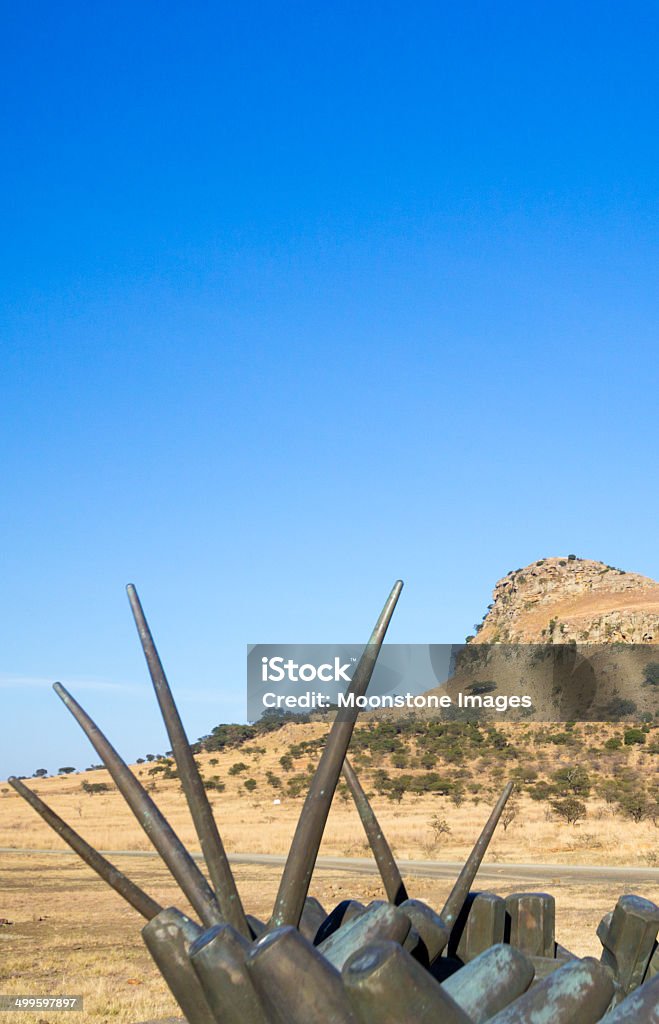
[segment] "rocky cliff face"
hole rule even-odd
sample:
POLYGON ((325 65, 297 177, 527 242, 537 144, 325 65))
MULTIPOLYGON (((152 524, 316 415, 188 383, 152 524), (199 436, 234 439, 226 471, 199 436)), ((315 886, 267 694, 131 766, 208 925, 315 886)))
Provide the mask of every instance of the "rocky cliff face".
POLYGON ((572 640, 582 643, 659 643, 659 583, 649 578, 590 560, 567 556, 543 559, 510 573, 495 585, 491 607, 472 643, 510 642, 535 643, 563 643, 572 640))

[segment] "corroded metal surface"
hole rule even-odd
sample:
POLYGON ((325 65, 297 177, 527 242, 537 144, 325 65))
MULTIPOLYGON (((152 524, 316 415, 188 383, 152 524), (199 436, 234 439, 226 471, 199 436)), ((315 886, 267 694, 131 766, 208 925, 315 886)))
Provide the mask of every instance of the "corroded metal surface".
POLYGON ((356 1013, 361 1024, 472 1024, 471 1020, 442 986, 395 941, 373 943, 356 952, 343 968, 343 980, 356 1013))
POLYGON ((292 926, 284 926, 268 933, 255 943, 246 960, 253 981, 272 1024, 310 1024, 314 1021, 322 1021, 331 1024, 358 1024, 337 969, 292 926))
POLYGON ((407 938, 411 928, 411 922, 408 916, 401 910, 388 903, 371 904, 366 911, 338 930, 320 944, 317 948, 329 962, 340 970, 353 953, 375 940, 393 940, 402 945, 407 938))
POLYGON ((504 941, 506 926, 506 908, 505 901, 494 893, 486 892, 469 894, 452 930, 449 952, 456 955, 466 964, 489 948, 504 941))
POLYGON ((649 901, 633 895, 626 895, 620 898, 613 913, 603 942, 602 963, 611 969, 625 992, 630 992, 641 984, 653 954, 659 928, 659 908, 649 901))
POLYGON ((508 940, 514 946, 529 955, 540 957, 554 957, 556 948, 555 935, 555 901, 553 896, 545 893, 516 893, 506 897, 505 906, 510 930, 508 940))
POLYGON ((268 1018, 251 980, 246 964, 246 958, 250 950, 250 943, 228 924, 215 927, 198 937, 189 950, 189 957, 203 989, 208 1003, 218 1020, 225 1024, 268 1024, 268 1018))
POLYGON ((167 908, 149 922, 142 930, 142 936, 149 951, 189 1024, 219 1024, 207 1001, 206 997, 189 957, 190 949, 201 933, 201 928, 175 908, 167 908))
POLYGON ((474 1024, 483 1024, 495 1014, 508 1006, 527 991, 534 978, 534 968, 529 958, 513 947, 500 943, 488 949, 452 975, 443 984, 443 988, 466 1013, 474 1024))

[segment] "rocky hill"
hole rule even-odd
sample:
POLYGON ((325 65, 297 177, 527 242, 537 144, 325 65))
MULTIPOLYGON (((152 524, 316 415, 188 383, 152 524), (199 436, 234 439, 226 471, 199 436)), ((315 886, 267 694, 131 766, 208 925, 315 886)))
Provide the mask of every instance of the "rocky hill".
POLYGON ((491 604, 471 643, 515 642, 520 643, 563 643, 574 640, 580 643, 659 643, 659 583, 647 577, 598 562, 569 555, 543 559, 509 573, 495 585, 491 604))

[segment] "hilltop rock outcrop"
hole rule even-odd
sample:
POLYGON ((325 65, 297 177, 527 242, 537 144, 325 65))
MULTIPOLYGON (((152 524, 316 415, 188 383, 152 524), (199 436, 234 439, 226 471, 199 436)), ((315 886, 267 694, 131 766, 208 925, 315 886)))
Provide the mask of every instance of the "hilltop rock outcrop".
POLYGON ((582 643, 659 643, 659 583, 647 577, 613 567, 597 561, 571 556, 542 559, 510 573, 495 585, 492 604, 471 643, 565 643, 572 640, 582 643))

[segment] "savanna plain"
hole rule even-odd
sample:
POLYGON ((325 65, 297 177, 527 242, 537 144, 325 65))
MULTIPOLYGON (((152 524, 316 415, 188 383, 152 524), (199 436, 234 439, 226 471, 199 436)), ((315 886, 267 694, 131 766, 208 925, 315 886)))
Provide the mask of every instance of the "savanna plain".
MULTIPOLYGON (((512 778, 517 789, 489 849, 485 863, 620 865, 653 869, 634 891, 656 901, 659 897, 659 804, 658 778, 659 729, 651 725, 484 726, 456 723, 445 725, 370 723, 355 730, 350 755, 396 856, 407 861, 461 861, 467 856, 500 790, 512 778)), ((11 1021, 43 1024, 66 1020, 126 1023, 176 1015, 176 1007, 139 937, 142 919, 75 857, 6 783, 0 783, 0 993, 33 995, 83 995, 85 1008, 80 1014, 12 1013, 11 1021)), ((197 757, 228 853, 287 854, 308 780, 319 759, 328 724, 312 722, 256 731, 248 727, 219 727, 199 747, 197 757)), ((156 857, 127 855, 152 850, 104 768, 32 778, 27 783, 96 848, 115 852, 110 858, 160 903, 191 912, 166 869, 156 857)), ((558 941, 581 955, 599 955, 596 925, 624 891, 620 885, 584 880, 577 884, 553 877, 550 870, 542 887, 556 896, 558 941)), ((151 753, 133 767, 189 849, 199 848, 171 758, 151 753)), ((328 857, 369 858, 369 849, 344 784, 339 785, 319 855, 328 857)), ((378 877, 331 867, 316 869, 310 890, 328 910, 348 896, 365 901, 383 896, 378 877)), ((271 911, 282 868, 267 864, 235 864, 236 878, 247 911, 265 920, 271 911)), ((451 887, 451 879, 425 878, 412 870, 404 873, 410 894, 440 908, 451 887)), ((511 878, 495 886, 501 895, 528 887, 511 878)))

